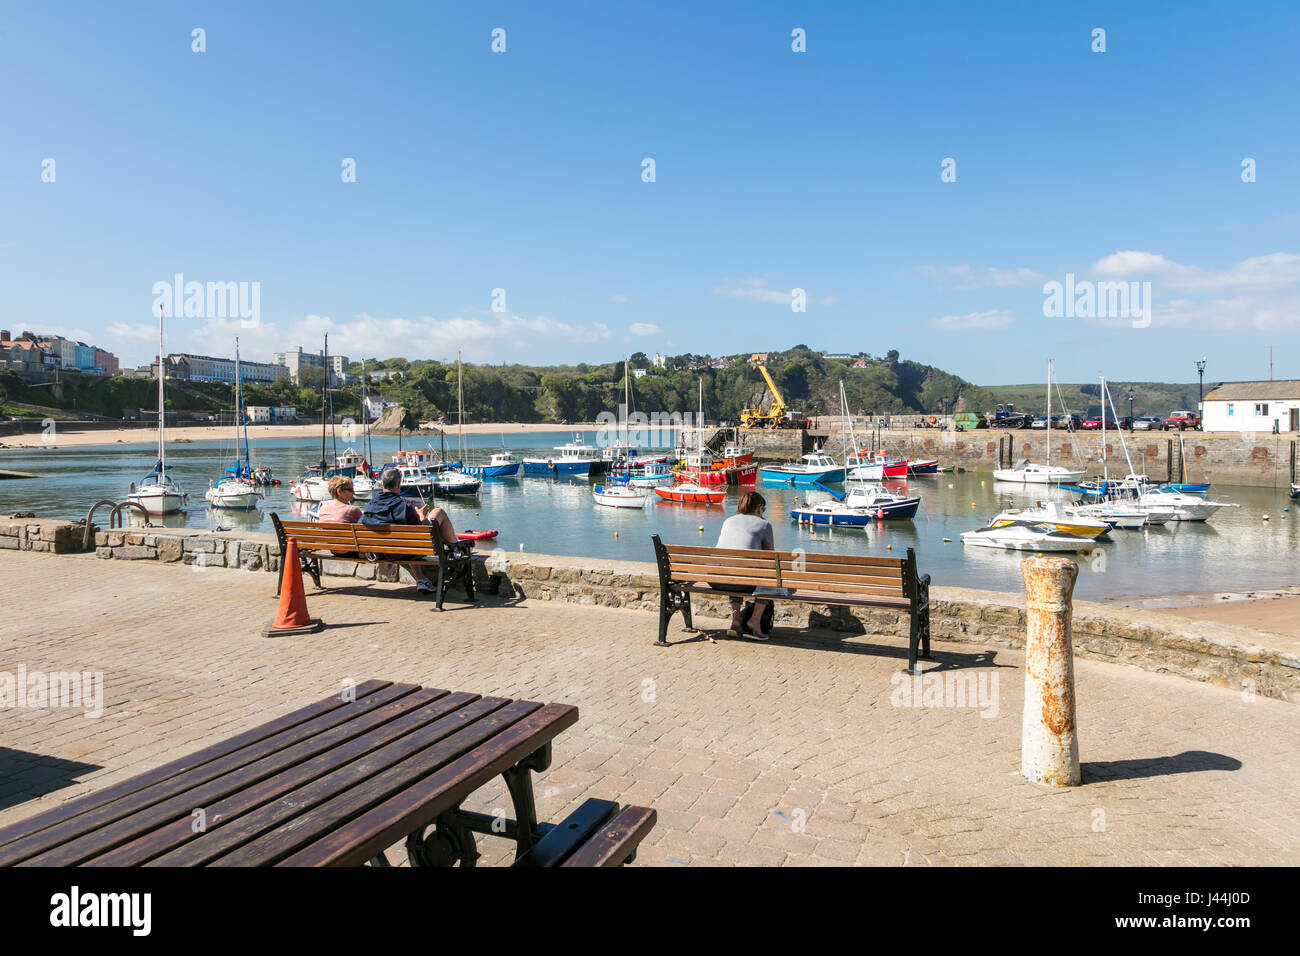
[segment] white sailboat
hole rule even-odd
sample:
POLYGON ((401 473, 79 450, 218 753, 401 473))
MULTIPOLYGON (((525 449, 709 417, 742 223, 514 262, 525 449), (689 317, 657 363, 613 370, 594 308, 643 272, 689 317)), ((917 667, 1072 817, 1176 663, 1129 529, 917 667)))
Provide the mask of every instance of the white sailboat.
POLYGON ((151 515, 166 515, 179 512, 187 498, 186 494, 167 472, 165 457, 165 425, 164 402, 165 358, 163 343, 163 317, 160 309, 159 318, 158 392, 158 460, 153 470, 138 483, 131 483, 127 501, 138 505, 151 515))
POLYGON ((261 488, 253 480, 242 395, 242 380, 238 336, 235 345, 236 385, 235 393, 236 451, 240 440, 240 433, 242 425, 244 453, 242 462, 238 461, 210 486, 205 494, 205 499, 212 507, 233 510, 255 510, 262 496, 261 488))
POLYGON ((1070 483, 1080 480, 1084 474, 1083 470, 1072 470, 1065 467, 1051 465, 1051 383, 1053 364, 1049 359, 1047 377, 1047 463, 1043 465, 1032 463, 1027 459, 1022 459, 1012 469, 995 469, 994 480, 1026 484, 1053 484, 1070 483))

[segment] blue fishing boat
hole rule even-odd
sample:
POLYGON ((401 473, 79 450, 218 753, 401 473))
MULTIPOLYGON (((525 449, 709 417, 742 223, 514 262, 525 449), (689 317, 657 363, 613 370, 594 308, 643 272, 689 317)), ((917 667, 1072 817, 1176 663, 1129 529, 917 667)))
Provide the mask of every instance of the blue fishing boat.
POLYGON ((546 458, 524 458, 522 462, 524 475, 567 476, 584 476, 599 474, 603 471, 605 463, 600 459, 598 450, 585 444, 579 436, 573 441, 553 448, 555 454, 546 458))
POLYGON ((758 473, 761 481, 766 484, 780 484, 798 487, 807 487, 819 483, 842 483, 845 478, 845 469, 837 464, 832 457, 818 451, 811 454, 804 454, 799 464, 788 462, 782 465, 761 467, 758 473))
POLYGON ((465 474, 482 479, 516 477, 519 473, 522 464, 517 457, 507 452, 491 455, 490 463, 486 465, 473 465, 465 466, 460 469, 465 474))

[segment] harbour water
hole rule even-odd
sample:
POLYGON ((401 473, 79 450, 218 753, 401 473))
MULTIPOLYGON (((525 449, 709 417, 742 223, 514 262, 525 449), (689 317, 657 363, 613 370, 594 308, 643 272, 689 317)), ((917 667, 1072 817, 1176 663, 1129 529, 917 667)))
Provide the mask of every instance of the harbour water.
MULTIPOLYGON (((1079 556, 1078 596, 1091 600, 1279 587, 1295 584, 1300 528, 1285 486, 1278 489, 1216 485, 1211 494, 1242 506, 1221 510, 1210 523, 1174 523, 1137 532, 1116 531, 1090 556, 1079 556)), ((644 510, 594 506, 589 480, 522 477, 486 481, 477 497, 442 502, 458 529, 491 528, 501 532, 495 542, 479 542, 485 548, 651 562, 651 533, 670 543, 715 544, 721 522, 734 511, 738 489, 732 487, 723 506, 681 505, 655 501, 644 510)), ((1000 507, 1028 505, 1060 492, 994 482, 990 472, 970 471, 909 480, 905 487, 923 500, 914 521, 878 521, 864 529, 815 529, 795 525, 788 515, 794 504, 826 495, 778 486, 762 486, 779 548, 899 557, 915 547, 919 566, 936 584, 1020 592, 1019 553, 962 547, 960 533, 983 525, 1000 507)), ((60 446, 0 451, 0 468, 35 473, 41 478, 0 481, 0 514, 26 510, 49 518, 78 519, 98 500, 124 501, 129 484, 149 472, 156 458, 154 442, 102 446, 60 446)), ((295 514, 288 483, 321 456, 319 439, 269 439, 254 447, 253 464, 269 466, 283 484, 269 489, 257 513, 220 511, 207 507, 203 496, 211 480, 235 459, 230 440, 168 445, 168 465, 190 499, 184 513, 154 522, 200 529, 272 531, 269 513, 295 514)), ((559 433, 504 440, 516 455, 544 456, 570 436, 559 433)), ((466 463, 484 462, 503 440, 496 435, 465 436, 466 463)), ((375 463, 387 461, 399 446, 396 438, 371 438, 375 463)), ((447 457, 456 458, 455 438, 448 436, 447 457)), ((405 449, 425 446, 407 437, 402 444, 405 449)), ((597 435, 586 432, 583 439, 594 446, 597 435)))

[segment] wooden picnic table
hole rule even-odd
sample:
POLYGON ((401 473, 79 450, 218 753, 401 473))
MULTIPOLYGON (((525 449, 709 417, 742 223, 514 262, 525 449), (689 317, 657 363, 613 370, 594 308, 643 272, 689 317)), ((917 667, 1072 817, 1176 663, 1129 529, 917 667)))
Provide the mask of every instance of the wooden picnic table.
POLYGON ((579 719, 576 708, 371 680, 145 773, 0 829, 0 866, 250 866, 389 865, 383 851, 404 837, 411 865, 475 865, 477 833, 514 840, 516 862, 525 865, 617 865, 632 860, 636 846, 654 825, 655 811, 591 799, 559 826, 537 822, 531 774, 550 767, 552 740, 579 719), (504 777, 514 808, 513 821, 463 810, 460 804, 499 774, 504 777))

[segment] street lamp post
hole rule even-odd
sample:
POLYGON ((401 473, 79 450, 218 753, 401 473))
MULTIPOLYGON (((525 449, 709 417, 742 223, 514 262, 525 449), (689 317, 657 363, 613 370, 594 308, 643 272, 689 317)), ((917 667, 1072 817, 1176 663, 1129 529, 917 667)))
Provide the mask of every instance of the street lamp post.
POLYGON ((1203 428, 1203 378, 1206 365, 1206 357, 1201 357, 1203 358, 1195 363, 1198 371, 1198 417, 1202 419, 1202 423, 1199 427, 1203 428))
POLYGON ((1130 414, 1129 419, 1131 431, 1134 414, 1134 393, 1130 390, 1127 397, 1130 405, 1130 414))

